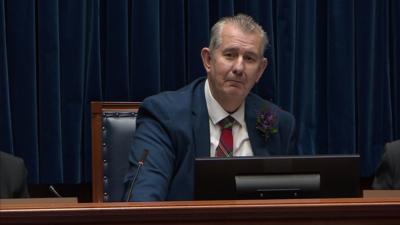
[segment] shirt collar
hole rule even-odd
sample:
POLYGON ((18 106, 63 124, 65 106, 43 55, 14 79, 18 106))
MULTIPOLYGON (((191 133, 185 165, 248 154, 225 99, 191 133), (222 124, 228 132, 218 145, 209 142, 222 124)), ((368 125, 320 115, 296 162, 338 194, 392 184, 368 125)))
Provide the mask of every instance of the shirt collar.
POLYGON ((245 102, 243 102, 239 108, 234 113, 230 114, 223 109, 222 107, 212 95, 209 85, 208 78, 205 83, 205 87, 204 89, 206 102, 208 111, 209 117, 211 121, 214 125, 217 125, 217 123, 229 115, 233 117, 240 126, 243 126, 244 122, 244 108, 245 102))

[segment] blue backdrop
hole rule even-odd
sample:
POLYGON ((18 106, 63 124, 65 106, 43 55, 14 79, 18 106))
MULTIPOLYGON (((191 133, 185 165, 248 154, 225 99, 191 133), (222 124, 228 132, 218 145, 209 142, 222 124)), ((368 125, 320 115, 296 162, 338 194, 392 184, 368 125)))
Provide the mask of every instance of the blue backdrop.
POLYGON ((119 101, 140 101, 147 96, 166 90, 174 90, 205 74, 201 64, 200 51, 208 42, 210 26, 220 17, 241 12, 252 16, 263 25, 270 37, 271 43, 266 54, 270 63, 263 78, 254 91, 294 114, 297 120, 297 149, 301 154, 360 153, 362 157, 362 170, 364 176, 372 175, 379 159, 385 142, 400 138, 400 37, 400 1, 394 0, 172 0, 165 1, 149 0, 117 0, 113 1, 87 0, 0 0, 0 149, 25 158, 31 183, 77 183, 90 181, 91 167, 90 101, 96 100, 119 101))

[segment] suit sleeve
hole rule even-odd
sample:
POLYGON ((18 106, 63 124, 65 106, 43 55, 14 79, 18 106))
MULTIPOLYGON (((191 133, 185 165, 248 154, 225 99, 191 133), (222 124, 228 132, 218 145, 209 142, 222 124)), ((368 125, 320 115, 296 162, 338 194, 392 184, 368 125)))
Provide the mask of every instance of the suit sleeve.
POLYGON ((28 198, 29 196, 29 194, 27 186, 27 170, 25 166, 24 161, 21 159, 18 160, 17 170, 19 171, 18 174, 18 180, 15 182, 17 183, 15 192, 15 196, 19 198, 28 198))
POLYGON ((400 162, 399 164, 400 156, 400 141, 394 141, 396 142, 389 143, 385 145, 384 153, 380 162, 377 168, 373 183, 372 185, 373 189, 400 189, 400 162))
POLYGON ((138 168, 138 163, 144 150, 149 150, 148 155, 133 187, 130 201, 164 201, 168 192, 168 187, 173 171, 175 158, 174 149, 169 135, 167 129, 169 120, 166 113, 162 111, 162 107, 160 107, 152 101, 144 101, 139 111, 137 122, 137 129, 136 129, 133 143, 130 154, 130 162, 132 169, 126 180, 132 180, 136 168, 138 168))
POLYGON ((28 189, 27 184, 27 170, 24 163, 23 159, 4 152, 0 152, 0 170, 1 174, 0 181, 0 198, 25 198, 29 197, 28 189))

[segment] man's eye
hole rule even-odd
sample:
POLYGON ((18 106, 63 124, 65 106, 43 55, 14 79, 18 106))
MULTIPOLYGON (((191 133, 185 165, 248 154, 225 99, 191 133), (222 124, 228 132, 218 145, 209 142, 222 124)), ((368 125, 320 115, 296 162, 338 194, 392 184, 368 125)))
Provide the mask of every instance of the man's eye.
POLYGON ((250 56, 246 56, 244 57, 245 61, 252 62, 256 61, 255 60, 255 58, 250 56))
POLYGON ((234 54, 232 53, 225 53, 224 56, 229 59, 232 59, 234 56, 234 54))

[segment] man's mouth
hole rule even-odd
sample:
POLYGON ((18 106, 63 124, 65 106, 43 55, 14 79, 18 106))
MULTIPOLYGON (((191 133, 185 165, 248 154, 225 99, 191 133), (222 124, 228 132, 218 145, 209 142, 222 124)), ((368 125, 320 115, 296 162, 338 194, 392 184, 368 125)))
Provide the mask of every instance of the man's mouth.
POLYGON ((243 82, 239 80, 228 80, 226 81, 236 83, 243 84, 243 82))

